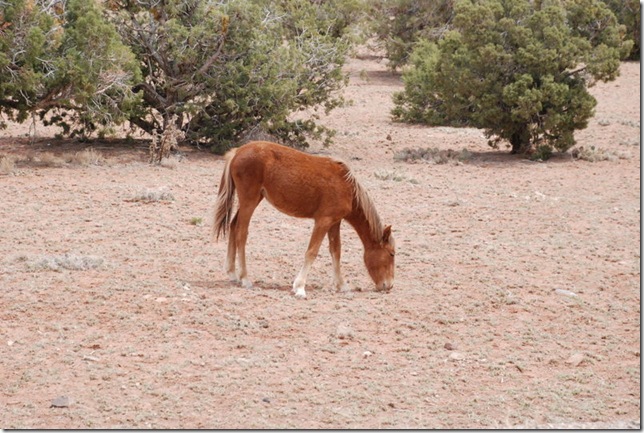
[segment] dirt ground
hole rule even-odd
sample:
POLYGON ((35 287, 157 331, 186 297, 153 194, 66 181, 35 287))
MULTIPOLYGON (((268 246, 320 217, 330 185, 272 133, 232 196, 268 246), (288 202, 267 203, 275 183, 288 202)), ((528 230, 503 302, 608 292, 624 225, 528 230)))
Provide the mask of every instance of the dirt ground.
POLYGON ((344 93, 354 103, 321 119, 339 132, 331 148, 311 147, 312 151, 334 155, 347 161, 370 193, 384 222, 393 225, 397 246, 395 288, 389 293, 376 293, 362 263, 362 245, 351 227, 343 224, 343 272, 356 291, 339 294, 331 290, 332 268, 325 242, 308 280, 306 301, 293 298, 289 289, 302 260, 313 222, 289 218, 263 202, 253 217, 248 246, 249 271, 257 286, 249 291, 229 283, 223 270, 226 242, 211 242, 212 213, 223 164, 221 157, 184 148, 184 157, 159 166, 148 166, 146 144, 121 142, 61 143, 42 125, 34 145, 27 141, 28 125, 14 125, 0 133, 0 154, 16 160, 0 177, 0 423, 2 428, 531 428, 556 427, 640 428, 640 64, 623 63, 619 80, 591 88, 599 103, 588 128, 577 134, 579 145, 609 159, 593 162, 559 154, 547 162, 535 162, 489 148, 481 130, 432 128, 391 123, 391 95, 402 88, 400 78, 388 72, 384 61, 364 55, 347 62, 352 81, 344 93), (464 163, 395 162, 397 151, 429 147, 471 152, 464 163), (67 163, 63 158, 91 146, 101 158, 97 164, 67 163))

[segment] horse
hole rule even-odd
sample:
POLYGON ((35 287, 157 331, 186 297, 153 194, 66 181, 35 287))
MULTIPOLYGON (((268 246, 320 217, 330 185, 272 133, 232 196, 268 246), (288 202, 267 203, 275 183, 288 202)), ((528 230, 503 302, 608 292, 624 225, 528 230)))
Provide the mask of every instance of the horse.
POLYGON ((364 247, 364 262, 369 274, 376 285, 376 291, 389 291, 393 287, 395 244, 390 225, 383 227, 372 200, 345 163, 330 157, 312 155, 283 145, 265 141, 254 141, 228 151, 225 156, 225 164, 219 187, 213 227, 213 235, 217 241, 228 232, 229 236, 225 268, 230 280, 250 289, 252 284, 248 277, 245 253, 249 225, 253 212, 264 198, 281 212, 293 217, 314 219, 314 226, 304 258, 304 263, 291 286, 295 297, 306 298, 305 286, 308 273, 317 255, 324 237, 328 235, 329 249, 332 260, 335 290, 348 291, 340 270, 341 243, 340 228, 342 220, 346 220, 356 231, 364 247), (236 191, 239 209, 231 219, 236 191), (236 275, 235 258, 239 261, 239 271, 236 275))

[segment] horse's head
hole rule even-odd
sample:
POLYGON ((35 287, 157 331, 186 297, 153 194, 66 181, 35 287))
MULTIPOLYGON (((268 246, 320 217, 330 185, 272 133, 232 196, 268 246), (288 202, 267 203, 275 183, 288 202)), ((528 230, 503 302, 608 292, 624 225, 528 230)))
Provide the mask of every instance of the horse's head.
POLYGON ((391 233, 391 226, 388 226, 384 229, 381 241, 373 246, 365 249, 364 256, 365 265, 371 277, 375 283, 377 291, 389 290, 393 287, 394 277, 394 268, 395 244, 394 239, 391 233))

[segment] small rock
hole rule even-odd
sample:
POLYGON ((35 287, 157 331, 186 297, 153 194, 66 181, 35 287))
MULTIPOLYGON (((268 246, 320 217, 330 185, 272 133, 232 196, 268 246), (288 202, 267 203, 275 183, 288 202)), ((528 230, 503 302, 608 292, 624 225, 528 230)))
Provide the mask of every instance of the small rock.
POLYGON ((579 366, 585 359, 585 358, 584 354, 580 353, 576 353, 571 356, 570 356, 566 362, 566 363, 570 364, 575 367, 579 366))
POLYGON ((82 357, 83 360, 96 362, 100 361, 100 358, 92 356, 87 355, 82 357))
POLYGON ((446 350, 450 350, 450 351, 455 349, 455 346, 453 345, 449 342, 445 343, 444 347, 446 350))
POLYGON ((449 355, 449 359, 455 361, 463 360, 465 357, 462 353, 458 352, 454 352, 449 355))
POLYGON ((373 355, 374 354, 370 351, 366 351, 363 353, 363 357, 366 358, 367 358, 373 355))
POLYGON ((60 408, 65 408, 70 406, 70 398, 67 396, 60 396, 51 401, 51 406, 49 407, 60 408))
POLYGON ((571 291, 562 289, 557 289, 554 291, 558 294, 571 297, 576 297, 579 296, 575 293, 571 291))
POLYGON ((267 397, 265 397, 261 400, 266 403, 270 403, 271 402, 269 398, 267 397))
POLYGON ((165 297, 159 297, 154 300, 159 303, 164 303, 168 301, 169 300, 165 297))

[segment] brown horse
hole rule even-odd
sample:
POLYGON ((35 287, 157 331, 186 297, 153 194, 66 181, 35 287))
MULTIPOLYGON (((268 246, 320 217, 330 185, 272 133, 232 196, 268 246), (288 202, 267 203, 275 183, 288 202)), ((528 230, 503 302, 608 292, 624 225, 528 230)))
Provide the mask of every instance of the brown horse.
POLYGON ((341 251, 340 226, 343 219, 354 227, 364 246, 364 260, 366 267, 378 290, 389 290, 393 287, 395 246, 390 226, 383 227, 372 201, 345 163, 330 158, 310 155, 278 144, 258 141, 249 143, 226 154, 226 162, 219 188, 213 231, 217 239, 230 230, 225 268, 230 278, 245 287, 253 287, 247 275, 245 252, 249 222, 256 207, 265 198, 278 210, 291 216, 314 219, 314 227, 302 267, 294 281, 293 288, 296 297, 304 298, 307 275, 317 255, 324 236, 328 235, 334 273, 334 287, 339 290, 347 290, 340 271, 340 257, 341 251), (235 191, 237 191, 239 206, 235 215, 231 220, 235 191), (235 262, 236 254, 239 261, 239 273, 235 275, 235 262))

